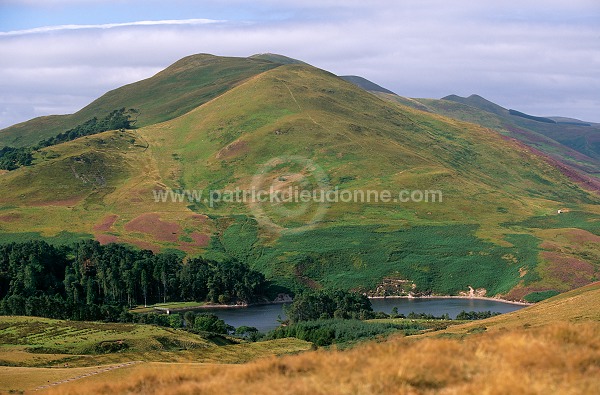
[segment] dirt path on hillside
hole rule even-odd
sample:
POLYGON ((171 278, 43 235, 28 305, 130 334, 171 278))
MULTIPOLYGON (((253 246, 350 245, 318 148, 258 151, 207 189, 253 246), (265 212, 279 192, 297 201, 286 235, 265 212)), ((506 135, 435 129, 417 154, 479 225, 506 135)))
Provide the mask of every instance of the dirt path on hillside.
POLYGON ((50 388, 51 387, 75 381, 76 380, 81 379, 102 373, 103 373, 117 369, 126 367, 143 362, 141 361, 130 361, 132 362, 120 363, 122 364, 103 366, 97 368, 99 369, 77 376, 73 377, 50 383, 40 386, 34 389, 34 391, 38 391, 50 388))

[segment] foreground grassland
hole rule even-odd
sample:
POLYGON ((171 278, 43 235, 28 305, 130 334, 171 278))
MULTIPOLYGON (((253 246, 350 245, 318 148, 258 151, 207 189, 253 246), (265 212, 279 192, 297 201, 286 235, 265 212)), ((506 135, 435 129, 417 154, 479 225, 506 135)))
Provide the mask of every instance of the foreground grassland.
POLYGON ((84 382, 64 385, 48 392, 52 394, 75 394, 84 393, 111 394, 244 394, 251 393, 274 394, 345 394, 398 393, 402 394, 473 393, 556 393, 593 394, 600 384, 599 368, 596 361, 600 358, 600 325, 588 323, 574 325, 556 324, 533 330, 520 329, 510 333, 474 335, 463 341, 444 339, 427 339, 417 342, 397 340, 379 344, 371 344, 348 351, 311 352, 292 357, 272 358, 245 365, 225 368, 219 365, 205 366, 159 366, 145 365, 133 368, 131 374, 118 382, 107 382, 90 385, 84 382))
POLYGON ((395 337, 379 343, 366 343, 345 351, 323 350, 292 356, 274 357, 236 366, 190 364, 184 365, 144 364, 131 368, 122 380, 88 381, 83 380, 51 389, 48 394, 65 394, 93 393, 100 394, 243 394, 250 393, 273 394, 369 394, 378 393, 421 394, 447 393, 488 394, 522 393, 527 394, 555 393, 568 394, 593 394, 600 384, 600 284, 596 284, 563 294, 531 307, 487 320, 463 325, 461 332, 455 327, 429 334, 425 337, 395 337))

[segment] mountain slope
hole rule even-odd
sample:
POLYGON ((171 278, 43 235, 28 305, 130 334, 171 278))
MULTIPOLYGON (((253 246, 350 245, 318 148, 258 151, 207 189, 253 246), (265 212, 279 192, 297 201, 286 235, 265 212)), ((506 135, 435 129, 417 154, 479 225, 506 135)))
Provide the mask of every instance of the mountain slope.
POLYGON ((536 117, 517 115, 515 114, 523 114, 513 110, 507 110, 476 95, 469 96, 468 98, 462 98, 455 95, 451 95, 441 99, 443 100, 454 101, 476 108, 499 115, 504 124, 505 128, 514 134, 525 134, 527 137, 527 131, 532 131, 555 141, 594 160, 597 168, 594 173, 600 173, 600 167, 596 164, 600 163, 600 128, 588 123, 580 122, 557 122, 551 119, 536 117), (544 119, 548 121, 539 122, 544 119))
POLYGON ((400 96, 367 80, 362 79, 367 82, 355 82, 356 85, 385 100, 423 111, 435 113, 488 127, 521 141, 557 162, 556 166, 561 168, 564 173, 588 188, 600 191, 600 183, 597 179, 600 173, 600 125, 564 117, 536 117, 513 110, 506 109, 478 95, 463 97, 456 95, 449 95, 440 100, 432 99, 415 99, 400 96))
POLYGON ((340 78, 352 83, 361 88, 368 91, 373 92, 379 92, 383 93, 394 94, 393 92, 362 77, 349 75, 350 76, 340 76, 340 78))
POLYGON ((492 113, 497 115, 504 116, 508 115, 508 110, 478 95, 474 94, 467 97, 463 97, 456 95, 450 95, 442 98, 442 100, 452 101, 460 103, 492 113))
POLYGON ((303 64, 288 64, 257 74, 198 107, 174 119, 125 132, 112 131, 53 146, 36 153, 35 164, 0 176, 0 185, 6 192, 1 198, 0 230, 4 241, 34 237, 94 237, 103 242, 125 242, 152 249, 175 248, 216 258, 231 256, 251 264, 276 283, 295 291, 307 287, 334 287, 371 291, 386 277, 406 281, 414 292, 454 294, 472 287, 519 300, 536 291, 564 291, 594 280, 598 269, 599 246, 590 241, 600 236, 598 197, 583 190, 530 149, 489 129, 386 102, 327 72, 303 64), (277 203, 257 206, 223 199, 211 202, 207 197, 236 189, 301 187, 310 190, 320 185, 352 191, 443 191, 443 200, 434 202, 369 201, 308 205, 277 203), (156 199, 156 192, 174 189, 202 190, 204 200, 156 199), (568 245, 576 229, 585 241, 568 245), (571 211, 557 216, 558 208, 571 211))
POLYGON ((399 96, 373 92, 383 99, 423 111, 440 114, 449 117, 478 124, 495 130, 505 135, 516 139, 536 150, 541 156, 545 156, 565 174, 586 187, 593 190, 600 190, 600 183, 597 178, 600 173, 600 161, 597 156, 596 141, 600 135, 600 128, 595 124, 573 121, 566 121, 560 117, 549 117, 548 120, 557 123, 540 122, 514 115, 509 111, 476 95, 465 98, 454 95, 448 96, 440 100, 432 99, 412 99, 399 96))
POLYGON ((45 138, 51 137, 74 127, 94 117, 100 118, 114 110, 122 107, 140 110, 136 126, 143 126, 172 119, 216 97, 247 78, 281 65, 273 61, 254 58, 217 57, 212 55, 200 54, 186 57, 182 59, 150 78, 130 84, 108 92, 87 106, 72 115, 65 115, 41 117, 0 130, 0 145, 20 146, 33 145, 45 138))
POLYGON ((249 59, 254 59, 267 61, 272 62, 279 64, 307 64, 300 60, 292 58, 278 54, 268 53, 262 53, 260 54, 256 54, 249 57, 249 59))

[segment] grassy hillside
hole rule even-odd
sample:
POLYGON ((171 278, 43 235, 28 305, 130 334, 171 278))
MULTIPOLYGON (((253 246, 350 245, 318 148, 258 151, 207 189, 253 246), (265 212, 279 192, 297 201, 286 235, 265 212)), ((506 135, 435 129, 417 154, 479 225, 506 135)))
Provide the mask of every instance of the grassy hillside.
POLYGON ((265 359, 238 366, 171 366, 141 365, 131 369, 119 382, 107 381, 92 383, 82 381, 57 387, 48 393, 74 394, 85 389, 87 393, 108 394, 135 394, 250 393, 279 394, 284 387, 286 393, 297 394, 315 393, 344 394, 396 393, 407 394, 459 393, 566 393, 593 394, 600 384, 599 366, 600 350, 600 284, 595 284, 554 298, 532 307, 463 326, 463 334, 457 336, 458 327, 451 327, 444 331, 434 332, 427 338, 413 337, 398 337, 383 341, 360 345, 350 350, 305 352, 299 355, 265 359))
POLYGON ((35 317, 1 316, 0 321, 0 339, 3 345, 0 355, 0 364, 4 366, 49 367, 60 366, 66 362, 71 366, 90 366, 109 363, 120 363, 133 360, 150 361, 213 361, 235 363, 244 362, 259 356, 295 352, 308 349, 311 344, 295 339, 283 339, 257 343, 248 343, 241 340, 222 335, 206 334, 202 336, 182 330, 149 325, 57 320, 35 317))
POLYGON ((60 381, 73 379, 91 381, 118 377, 137 363, 149 364, 159 362, 175 364, 188 363, 242 363, 258 358, 305 351, 312 347, 310 343, 296 339, 280 339, 256 343, 249 343, 234 338, 208 334, 202 336, 179 330, 148 325, 65 321, 33 317, 6 317, 0 317, 0 341, 2 345, 0 352, 0 391, 17 390, 29 390, 60 381))
MULTIPOLYGON (((134 352, 167 351, 187 349, 207 348, 215 344, 203 338, 185 331, 148 325, 64 321, 33 317, 6 317, 0 317, 0 339, 5 348, 9 346, 19 347, 24 351, 34 354, 55 354, 86 355, 105 354, 113 352, 134 352)), ((7 358, 11 358, 10 354, 6 353, 6 348, 3 355, 7 358)))
POLYGON ((464 98, 455 95, 451 95, 440 100, 417 99, 431 111, 455 118, 477 123, 497 130, 504 134, 518 139, 548 155, 586 173, 597 177, 600 173, 600 130, 597 126, 589 124, 553 123, 539 122, 510 114, 507 110, 476 95, 464 98))
MULTIPOLYGON (((0 186, 5 192, 0 199, 0 240, 61 236, 64 240, 90 235, 103 242, 125 242, 153 250, 177 248, 192 254, 203 253, 214 259, 232 255, 263 271, 271 281, 295 290, 307 287, 338 287, 365 290, 374 289, 383 278, 407 279, 420 291, 451 295, 471 287, 485 289, 487 293, 520 299, 534 292, 567 290, 597 280, 600 251, 594 237, 600 236, 599 198, 580 188, 532 150, 489 129, 387 102, 325 71, 301 63, 278 66, 263 61, 216 59, 220 62, 244 62, 269 68, 177 118, 125 132, 107 132, 51 147, 36 153, 35 165, 0 175, 0 186), (388 190, 395 194, 402 190, 442 190, 443 202, 343 202, 305 207, 286 203, 256 206, 233 202, 155 201, 153 191, 170 189, 223 190, 256 186, 278 190, 293 186, 311 189, 319 185, 351 190, 388 190), (557 209, 570 211, 558 216, 557 209)), ((199 62, 210 68, 210 57, 201 56, 199 62)))
MULTIPOLYGON (((570 201, 588 210, 594 198, 580 191, 556 170, 518 145, 488 130, 407 109, 399 110, 328 74, 306 66, 285 66, 261 75, 167 125, 156 125, 142 130, 159 161, 165 183, 172 188, 248 188, 261 165, 282 153, 310 158, 322 167, 332 183, 350 189, 442 189, 447 199, 442 203, 368 204, 338 203, 329 207, 319 228, 302 233, 301 237, 285 233, 274 236, 254 221, 238 218, 234 223, 217 221, 216 246, 209 253, 223 252, 249 260, 272 278, 291 286, 300 282, 350 288, 373 287, 380 278, 391 275, 409 278, 423 288, 446 294, 466 287, 470 281, 494 294, 506 292, 518 282, 523 274, 535 268, 540 240, 504 226, 514 219, 554 213, 552 206, 570 201), (479 265, 477 271, 467 270, 472 265, 479 265)), ((191 206, 195 211, 225 216, 232 213, 247 214, 249 210, 242 205, 222 204, 212 208, 198 204, 191 206)), ((267 179, 277 185, 279 178, 295 171, 291 166, 270 172, 267 179)), ((277 218, 282 226, 294 228, 294 221, 310 220, 311 211, 304 218, 277 218)))
POLYGON ((136 126, 143 126, 175 118, 218 96, 247 78, 278 66, 274 61, 257 58, 218 57, 211 55, 201 54, 186 57, 182 59, 150 78, 130 84, 108 92, 74 114, 41 117, 0 130, 0 145, 21 146, 33 145, 45 138, 51 137, 74 127, 94 117, 102 117, 118 108, 134 108, 140 110, 136 126))
POLYGON ((531 130, 556 141, 584 155, 596 160, 600 160, 600 128, 598 125, 580 122, 556 121, 542 117, 536 117, 513 110, 507 110, 476 95, 469 96, 467 99, 454 95, 441 99, 446 100, 455 101, 499 115, 508 123, 516 125, 518 129, 524 129, 531 130))

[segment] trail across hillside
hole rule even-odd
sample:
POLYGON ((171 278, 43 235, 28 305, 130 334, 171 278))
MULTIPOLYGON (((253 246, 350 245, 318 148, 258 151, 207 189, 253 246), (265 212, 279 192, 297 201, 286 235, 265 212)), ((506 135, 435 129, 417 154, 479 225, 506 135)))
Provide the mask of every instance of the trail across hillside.
POLYGON ((117 365, 101 366, 96 370, 77 376, 58 381, 40 386, 34 389, 34 391, 44 390, 45 389, 62 384, 63 384, 77 380, 113 370, 126 367, 142 362, 143 361, 132 361, 130 362, 122 363, 117 365))

